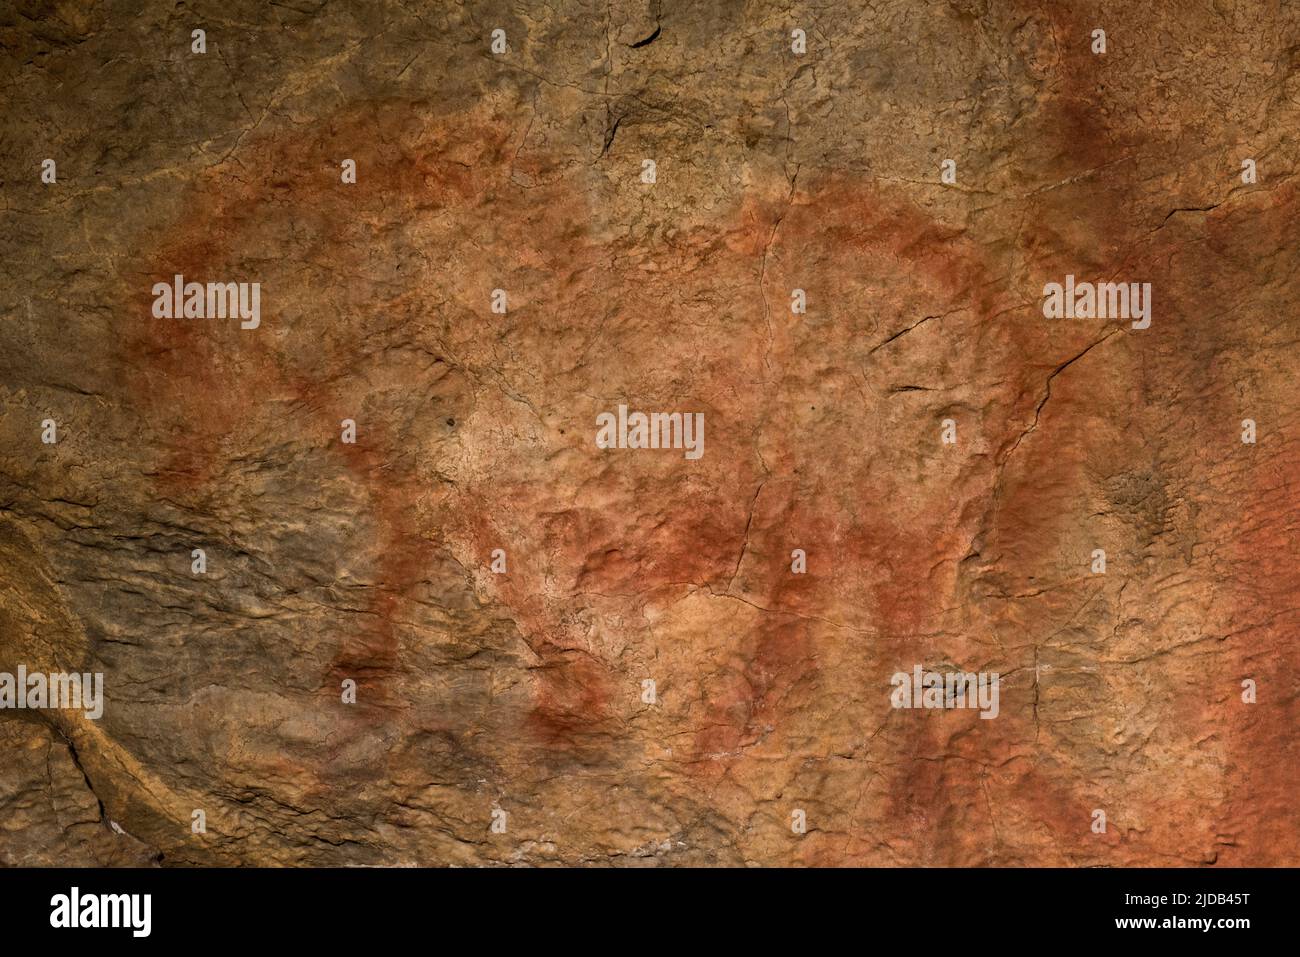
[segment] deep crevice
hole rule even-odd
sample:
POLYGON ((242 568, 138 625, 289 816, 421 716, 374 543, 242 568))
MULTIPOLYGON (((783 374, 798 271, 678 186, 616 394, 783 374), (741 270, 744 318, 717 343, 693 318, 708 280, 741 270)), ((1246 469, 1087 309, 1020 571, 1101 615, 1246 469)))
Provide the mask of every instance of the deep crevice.
POLYGON ((99 821, 102 825, 107 819, 104 803, 97 793, 91 780, 81 762, 76 748, 71 739, 58 727, 51 725, 52 729, 64 740, 73 764, 82 775, 87 788, 95 799, 97 803, 99 812, 99 821))
POLYGON ((634 43, 627 45, 632 49, 639 49, 649 45, 659 38, 661 34, 661 25, 657 24, 655 30, 649 35, 643 39, 634 43))

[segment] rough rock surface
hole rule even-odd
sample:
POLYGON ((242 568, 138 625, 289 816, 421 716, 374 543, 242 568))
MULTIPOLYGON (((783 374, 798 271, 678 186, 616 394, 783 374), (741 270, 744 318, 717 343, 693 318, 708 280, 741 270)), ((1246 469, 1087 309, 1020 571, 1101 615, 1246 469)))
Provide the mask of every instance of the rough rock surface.
POLYGON ((1297 732, 1300 217, 1300 9, 1277 1, 1170 4, 996 2, 767 3, 43 2, 20 0, 0 13, 5 110, 0 148, 0 670, 103 672, 105 712, 0 710, 0 861, 7 864, 1300 865, 1297 732), (1000 674, 1000 715, 891 707, 891 675, 916 667, 1000 674), (618 408, 705 413, 705 454, 596 447, 596 415, 618 408), (1044 285, 1065 278, 1152 283, 1151 320, 1044 318, 1044 285), (261 322, 153 318, 154 282, 261 282, 261 322))

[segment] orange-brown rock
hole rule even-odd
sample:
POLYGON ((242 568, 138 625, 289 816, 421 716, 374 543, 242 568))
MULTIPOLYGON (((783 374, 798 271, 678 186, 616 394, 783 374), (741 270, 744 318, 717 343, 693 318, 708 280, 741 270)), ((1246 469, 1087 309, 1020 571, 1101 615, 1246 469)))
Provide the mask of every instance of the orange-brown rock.
POLYGON ((68 710, 0 710, 0 862, 15 864, 1298 865, 1295 637, 1300 626, 1297 203, 1300 22, 1289 7, 1256 2, 1175 9, 1088 3, 672 4, 137 4, 116 0, 0 13, 5 89, 0 337, 0 668, 104 674, 103 718, 68 710), (891 675, 915 668, 999 674, 1000 713, 891 707, 891 675), (596 416, 619 408, 705 414, 704 452, 597 447, 596 416), (261 321, 153 317, 154 285, 178 275, 200 282, 260 282, 261 321), (1151 321, 1043 317, 1044 285, 1065 279, 1151 283, 1151 321))

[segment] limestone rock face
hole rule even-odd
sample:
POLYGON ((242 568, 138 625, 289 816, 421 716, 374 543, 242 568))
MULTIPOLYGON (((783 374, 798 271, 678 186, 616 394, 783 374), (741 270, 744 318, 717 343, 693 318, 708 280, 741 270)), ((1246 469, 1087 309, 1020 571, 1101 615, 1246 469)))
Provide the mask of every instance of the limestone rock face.
POLYGON ((119 865, 1299 865, 1296 638, 1300 624, 1299 204, 1300 16, 1291 4, 885 3, 318 3, 19 3, 0 14, 5 110, 0 148, 0 672, 103 674, 104 708, 0 709, 0 863, 119 865), (598 415, 702 413, 702 448, 600 448, 598 415), (997 674, 998 708, 896 707, 895 673, 997 674), (177 275, 185 282, 259 285, 257 318, 188 316, 158 316, 177 275), (1052 283, 1148 295, 1050 319, 1052 283))

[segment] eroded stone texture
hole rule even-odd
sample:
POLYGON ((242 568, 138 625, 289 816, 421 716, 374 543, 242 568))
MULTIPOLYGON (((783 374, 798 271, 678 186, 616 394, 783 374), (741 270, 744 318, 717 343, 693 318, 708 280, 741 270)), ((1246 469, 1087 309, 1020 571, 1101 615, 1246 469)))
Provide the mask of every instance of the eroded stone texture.
POLYGON ((1297 497, 1297 12, 1283 3, 1215 3, 1193 9, 1074 3, 695 4, 117 3, 20 4, 0 21, 6 89, 0 306, 0 667, 104 672, 109 702, 99 722, 73 712, 0 712, 0 860, 6 863, 1084 865, 1298 864, 1296 798, 1297 497), (1000 714, 891 709, 889 676, 916 666, 1001 673, 1000 714), (705 455, 596 448, 594 417, 618 407, 706 413, 705 455), (1043 285, 1065 277, 1153 283, 1152 324, 1042 318, 1043 285), (178 273, 196 281, 261 282, 262 323, 152 318, 152 285, 178 273), (44 157, 57 159, 57 184, 39 182, 44 157), (808 574, 791 574, 792 549, 807 551, 808 574), (1243 418, 1258 421, 1258 443, 1240 442, 1243 418), (1258 184, 1240 181, 1245 157, 1259 162, 1258 184), (202 547, 209 572, 191 575, 191 549, 202 547), (207 30, 207 54, 189 52, 194 28, 207 30), (490 311, 492 289, 508 291, 508 313, 490 311), (342 159, 356 160, 357 184, 340 183, 342 159), (957 184, 939 183, 945 158, 957 160, 957 184), (807 54, 790 52, 792 29, 807 31, 807 54), (957 445, 939 442, 943 419, 957 423, 957 445), (807 291, 807 315, 790 312, 794 288, 807 291), (40 442, 44 419, 58 422, 58 444, 40 442))

